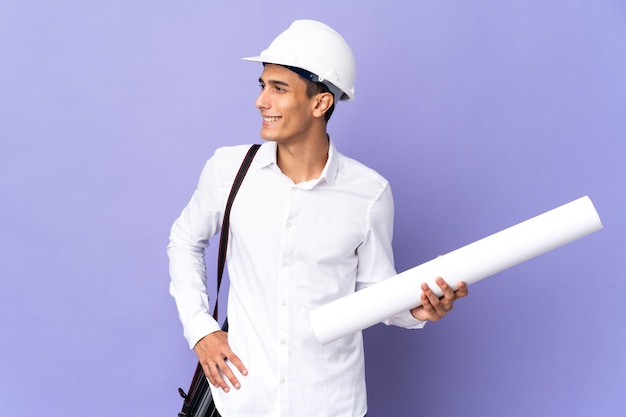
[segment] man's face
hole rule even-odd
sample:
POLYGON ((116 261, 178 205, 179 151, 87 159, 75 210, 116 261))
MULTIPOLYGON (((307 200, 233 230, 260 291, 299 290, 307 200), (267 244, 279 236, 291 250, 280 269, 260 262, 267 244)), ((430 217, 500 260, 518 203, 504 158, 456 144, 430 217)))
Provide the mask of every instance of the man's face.
POLYGON ((306 92, 306 82, 296 73, 279 65, 266 64, 259 80, 262 89, 255 104, 260 111, 263 118, 260 135, 263 139, 285 143, 294 143, 306 139, 312 131, 314 119, 313 113, 316 102, 315 98, 308 98, 306 92))

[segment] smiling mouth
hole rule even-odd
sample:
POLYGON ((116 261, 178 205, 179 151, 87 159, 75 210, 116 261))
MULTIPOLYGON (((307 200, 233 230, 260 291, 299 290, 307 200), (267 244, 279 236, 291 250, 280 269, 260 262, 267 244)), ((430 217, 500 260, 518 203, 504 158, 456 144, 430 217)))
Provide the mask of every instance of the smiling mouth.
POLYGON ((279 120, 281 118, 279 117, 272 117, 264 116, 263 119, 266 122, 275 122, 279 120))

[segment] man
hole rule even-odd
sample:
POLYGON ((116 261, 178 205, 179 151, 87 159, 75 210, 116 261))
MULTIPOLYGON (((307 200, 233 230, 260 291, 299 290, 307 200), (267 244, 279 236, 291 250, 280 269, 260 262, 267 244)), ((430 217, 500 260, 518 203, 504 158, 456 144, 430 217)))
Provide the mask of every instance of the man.
MULTIPOLYGON (((310 310, 395 275, 391 245, 393 222, 393 200, 388 182, 376 172, 338 153, 325 128, 337 101, 354 99, 355 64, 351 49, 338 33, 318 21, 296 21, 257 57, 246 59, 264 63, 259 81, 261 90, 256 103, 262 118, 261 137, 266 141, 258 152, 239 191, 231 212, 228 263, 231 284, 228 301, 229 333, 223 332, 208 311, 203 253, 209 239, 219 231, 227 194, 248 146, 218 148, 205 166, 193 197, 172 227, 169 246, 171 286, 188 343, 194 349, 212 386, 217 408, 223 416, 335 416, 362 417, 367 412, 362 337, 360 332, 323 346, 316 341, 308 317, 310 310)), ((468 294, 463 282, 455 293, 442 279, 437 279, 444 295, 439 299, 424 283, 422 295, 416 294, 422 305, 385 322, 408 328, 422 328, 426 321, 436 321, 452 309, 455 300, 468 294)))

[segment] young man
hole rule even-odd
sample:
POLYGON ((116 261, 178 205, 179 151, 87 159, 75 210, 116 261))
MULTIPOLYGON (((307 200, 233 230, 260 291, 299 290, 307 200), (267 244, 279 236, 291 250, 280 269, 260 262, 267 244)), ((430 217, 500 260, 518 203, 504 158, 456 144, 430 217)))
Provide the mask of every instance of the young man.
MULTIPOLYGON (((196 191, 172 227, 168 252, 170 258, 171 294, 175 298, 187 341, 195 351, 212 386, 217 408, 223 416, 331 416, 362 417, 367 412, 362 337, 360 332, 323 346, 315 338, 308 317, 310 310, 395 275, 391 245, 393 222, 393 199, 388 182, 376 172, 337 152, 325 129, 337 100, 354 98, 355 59, 345 40, 328 26, 316 21, 296 21, 257 57, 246 59, 264 63, 259 81, 261 89, 256 105, 261 114, 261 137, 266 141, 258 152, 239 191, 231 212, 228 263, 231 284, 228 301, 229 333, 224 333, 209 314, 203 253, 210 238, 220 230, 226 197, 248 146, 219 148, 204 167, 196 191)), ((468 294, 464 282, 455 293, 441 278, 437 281, 444 294, 440 299, 424 284, 422 294, 415 295, 422 305, 385 322, 408 328, 422 328, 426 321, 436 321, 452 309, 455 300, 468 294)))

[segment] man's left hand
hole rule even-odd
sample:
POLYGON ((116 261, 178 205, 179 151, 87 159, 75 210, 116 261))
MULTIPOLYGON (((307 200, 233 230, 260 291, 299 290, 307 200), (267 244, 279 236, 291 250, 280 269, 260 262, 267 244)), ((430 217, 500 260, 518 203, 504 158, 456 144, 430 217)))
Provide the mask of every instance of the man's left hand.
POLYGON ((423 321, 436 321, 444 317, 453 307, 455 300, 464 297, 468 295, 468 288, 466 283, 462 281, 458 283, 458 288, 455 292, 440 276, 435 281, 444 294, 441 297, 435 294, 426 283, 422 283, 421 287, 422 291, 420 298, 422 305, 411 309, 411 314, 417 319, 423 321))

